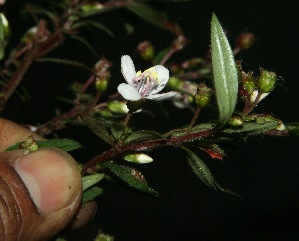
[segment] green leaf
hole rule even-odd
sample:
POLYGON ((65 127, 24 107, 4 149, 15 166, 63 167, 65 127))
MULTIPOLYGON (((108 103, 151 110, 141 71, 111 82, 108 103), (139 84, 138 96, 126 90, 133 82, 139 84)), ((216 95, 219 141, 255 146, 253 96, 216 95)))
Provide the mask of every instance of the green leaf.
POLYGON ((75 29, 89 25, 95 28, 105 32, 109 35, 113 37, 114 35, 112 31, 103 24, 99 22, 90 20, 86 20, 84 21, 79 21, 72 25, 72 29, 75 29))
POLYGON ((93 174, 91 175, 85 176, 81 178, 83 191, 84 191, 92 186, 96 184, 100 181, 105 177, 105 174, 101 173, 95 173, 97 174, 93 174))
POLYGON ((91 188, 86 190, 83 194, 82 202, 83 204, 89 201, 91 201, 95 199, 95 198, 99 196, 103 193, 103 189, 98 187, 93 187, 91 188))
POLYGON ((89 129, 103 140, 110 144, 110 145, 114 146, 114 138, 110 135, 108 131, 103 124, 99 121, 98 121, 89 115, 87 114, 81 114, 81 118, 83 122, 89 129))
MULTIPOLYGON (((82 145, 79 143, 73 140, 69 139, 51 139, 49 140, 35 140, 40 148, 48 147, 53 148, 57 148, 63 150, 67 152, 72 151, 77 149, 82 148, 82 145)), ((20 142, 17 143, 7 148, 5 151, 10 151, 19 149, 19 145, 22 143, 20 142)))
POLYGON ((158 10, 147 4, 143 3, 139 3, 133 2, 126 7, 127 9, 135 14, 144 20, 158 27, 166 29, 166 24, 168 20, 166 14, 158 10))
POLYGON ((227 189, 222 188, 216 181, 213 175, 205 164, 195 153, 188 149, 184 147, 183 148, 183 149, 186 153, 187 160, 196 176, 201 179, 203 183, 204 183, 211 188, 217 190, 235 195, 238 195, 233 192, 227 189))
POLYGON ((80 37, 77 35, 72 35, 69 37, 78 41, 82 44, 96 57, 98 57, 98 55, 96 51, 92 45, 85 39, 81 37, 80 37))
POLYGON ((153 195, 158 196, 158 192, 153 189, 149 187, 143 175, 138 171, 137 170, 127 166, 119 165, 116 164, 112 162, 106 162, 108 163, 104 163, 100 164, 100 167, 107 168, 112 172, 119 178, 131 187, 139 191, 147 193, 153 195))
POLYGON ((130 135, 129 135, 125 141, 125 143, 132 143, 144 141, 149 140, 160 139, 164 137, 160 134, 156 132, 152 131, 135 131, 137 132, 134 132, 130 135))
POLYGON ((64 59, 54 58, 41 58, 36 61, 38 62, 51 62, 60 64, 64 64, 67 65, 81 68, 90 72, 92 72, 92 69, 88 66, 87 66, 84 64, 76 61, 64 59))
POLYGON ((4 56, 5 50, 5 27, 3 23, 2 17, 2 13, 0 13, 0 60, 2 60, 4 56))
POLYGON ((252 135, 256 135, 261 134, 267 131, 269 131, 275 129, 279 124, 279 122, 277 121, 267 121, 263 122, 259 122, 261 123, 253 122, 244 122, 243 125, 239 128, 228 128, 223 130, 224 133, 235 134, 239 135, 240 134, 247 135, 245 136, 252 135))
POLYGON ((290 134, 294 135, 299 136, 299 122, 291 122, 293 123, 288 123, 287 125, 287 129, 290 134))
POLYGON ((166 48, 158 52, 155 57, 153 61, 153 64, 158 65, 163 59, 167 54, 168 53, 170 52, 171 48, 169 47, 166 48))
POLYGON ((215 14, 213 14, 211 24, 211 52, 212 60, 213 76, 215 92, 216 97, 217 101, 219 114, 218 123, 219 127, 224 126, 229 120, 234 111, 236 104, 237 100, 238 88, 238 74, 233 54, 227 39, 223 30, 215 14))

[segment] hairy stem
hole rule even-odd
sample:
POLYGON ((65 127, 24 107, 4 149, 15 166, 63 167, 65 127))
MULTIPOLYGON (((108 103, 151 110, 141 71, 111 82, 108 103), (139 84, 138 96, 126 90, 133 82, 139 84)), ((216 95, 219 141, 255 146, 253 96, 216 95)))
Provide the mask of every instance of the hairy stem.
POLYGON ((177 146, 189 141, 206 137, 214 134, 214 129, 210 129, 199 132, 193 133, 188 133, 182 136, 165 138, 154 140, 146 141, 141 143, 137 143, 129 144, 121 146, 116 150, 115 148, 110 149, 95 157, 91 161, 87 162, 83 168, 82 173, 91 173, 97 171, 97 167, 96 164, 104 161, 113 159, 117 157, 121 154, 130 151, 143 151, 154 148, 164 146, 177 146))

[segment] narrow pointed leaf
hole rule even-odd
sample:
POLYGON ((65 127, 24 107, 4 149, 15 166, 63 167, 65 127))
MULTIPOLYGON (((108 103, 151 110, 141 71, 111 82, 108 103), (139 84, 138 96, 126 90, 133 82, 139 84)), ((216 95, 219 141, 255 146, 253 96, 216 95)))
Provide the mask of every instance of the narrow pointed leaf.
POLYGON ((138 3, 134 2, 134 3, 129 4, 126 8, 144 20, 158 27, 162 28, 166 28, 167 19, 167 15, 164 13, 158 10, 147 4, 143 3, 138 3))
POLYGON ((213 175, 205 164, 195 153, 188 149, 184 147, 183 148, 183 149, 186 153, 187 160, 196 176, 201 179, 203 183, 204 183, 211 188, 217 190, 235 195, 238 195, 233 192, 227 189, 222 188, 216 181, 213 175))
POLYGON ((51 62, 59 64, 63 64, 76 67, 84 69, 90 72, 92 72, 92 69, 88 66, 85 65, 85 64, 75 61, 66 59, 52 58, 41 58, 36 61, 38 62, 51 62))
MULTIPOLYGON (((39 147, 39 148, 43 148, 47 147, 52 148, 57 148, 63 150, 67 152, 72 151, 77 149, 82 148, 82 145, 79 143, 73 140, 69 139, 50 139, 48 140, 35 140, 39 147)), ((21 142, 19 142, 7 148, 5 151, 10 151, 19 149, 19 147, 21 142)))
POLYGON ((100 167, 108 168, 113 173, 124 182, 127 184, 131 187, 139 191, 147 193, 153 195, 158 196, 158 192, 153 189, 149 187, 144 177, 140 172, 133 168, 127 166, 119 165, 116 164, 112 162, 110 162, 106 163, 100 164, 100 167))
POLYGON ((135 132, 134 132, 130 135, 129 135, 125 141, 125 143, 131 143, 143 141, 150 140, 159 139, 164 137, 160 134, 156 132, 152 131, 137 131, 135 132))
POLYGON ((235 134, 242 134, 247 136, 250 135, 256 135, 261 134, 267 131, 269 131, 275 129, 279 124, 279 122, 277 121, 268 121, 263 123, 249 122, 244 122, 242 127, 238 128, 228 128, 223 130, 224 133, 235 134))
POLYGON ((95 198, 99 196, 103 193, 103 189, 99 187, 93 187, 89 189, 88 189, 83 193, 82 202, 83 204, 89 201, 91 201, 95 199, 95 198))
POLYGON ((105 177, 105 174, 101 173, 96 173, 94 174, 82 177, 81 179, 82 183, 82 187, 83 191, 84 191, 92 186, 96 184, 100 181, 105 177))
POLYGON ((238 88, 238 74, 233 54, 230 46, 223 30, 215 14, 213 14, 211 24, 211 52, 212 60, 213 76, 215 92, 216 97, 217 101, 219 114, 218 123, 219 127, 224 126, 229 120, 234 111, 236 104, 237 100, 238 88))
POLYGON ((108 131, 103 124, 99 121, 98 121, 89 115, 87 114, 83 114, 82 113, 81 118, 83 122, 89 129, 103 140, 112 145, 113 147, 114 145, 114 138, 110 135, 108 131))
POLYGON ((98 57, 98 55, 95 49, 87 40, 83 38, 78 36, 79 35, 72 35, 70 36, 73 40, 74 39, 78 41, 82 44, 96 57, 98 57))

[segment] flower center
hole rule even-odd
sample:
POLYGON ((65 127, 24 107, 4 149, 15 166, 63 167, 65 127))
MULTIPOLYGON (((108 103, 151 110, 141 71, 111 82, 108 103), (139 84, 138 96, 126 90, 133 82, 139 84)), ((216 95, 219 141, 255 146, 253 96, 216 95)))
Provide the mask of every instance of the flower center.
POLYGON ((133 85, 137 90, 142 97, 146 96, 154 89, 159 85, 158 74, 158 73, 154 71, 154 68, 150 68, 141 73, 141 71, 138 71, 133 79, 133 85))

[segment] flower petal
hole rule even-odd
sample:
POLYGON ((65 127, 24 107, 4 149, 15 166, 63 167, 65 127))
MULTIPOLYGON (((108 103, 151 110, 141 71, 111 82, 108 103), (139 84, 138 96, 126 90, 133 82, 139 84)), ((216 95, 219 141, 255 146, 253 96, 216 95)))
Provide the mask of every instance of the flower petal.
POLYGON ((141 99, 141 97, 137 90, 132 86, 128 84, 123 83, 119 85, 118 88, 117 87, 119 93, 127 100, 132 101, 136 101, 141 99))
POLYGON ((158 75, 159 85, 151 91, 151 94, 155 94, 159 92, 164 88, 168 81, 169 77, 169 70, 163 66, 161 65, 157 65, 153 67, 154 71, 157 72, 158 75))
POLYGON ((148 99, 156 100, 158 101, 167 99, 172 98, 179 93, 174 91, 173 91, 169 91, 171 92, 168 92, 160 94, 152 94, 146 97, 148 99))
POLYGON ((133 62, 130 56, 129 55, 125 55, 121 57, 121 71, 128 84, 132 85, 132 80, 136 75, 135 67, 133 62))

